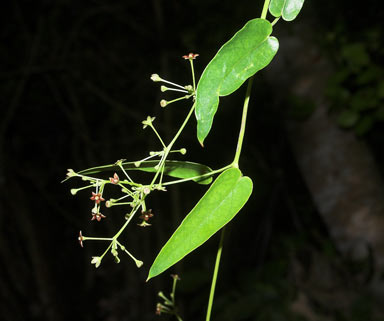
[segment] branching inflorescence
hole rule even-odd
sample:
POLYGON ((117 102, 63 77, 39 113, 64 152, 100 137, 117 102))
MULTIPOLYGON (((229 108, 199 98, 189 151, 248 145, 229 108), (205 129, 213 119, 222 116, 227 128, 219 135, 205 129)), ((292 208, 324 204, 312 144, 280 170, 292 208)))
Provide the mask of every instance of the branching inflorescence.
MULTIPOLYGON (((174 153, 186 154, 186 148, 176 149, 172 148, 194 109, 194 104, 185 120, 171 142, 167 146, 154 126, 155 117, 148 116, 142 123, 144 129, 151 128, 160 142, 162 151, 150 151, 148 156, 138 161, 128 162, 124 159, 119 160, 111 165, 96 167, 77 172, 68 168, 67 179, 77 177, 89 185, 71 189, 72 195, 76 195, 79 191, 87 189, 95 189, 91 193, 90 199, 94 202, 91 212, 91 220, 99 222, 107 217, 100 211, 103 203, 107 209, 114 206, 128 206, 130 211, 124 214, 125 222, 113 237, 96 237, 84 236, 80 230, 78 239, 82 248, 85 241, 104 241, 109 243, 105 251, 99 256, 93 256, 91 262, 96 268, 100 266, 105 255, 109 252, 113 255, 116 263, 120 263, 119 251, 124 252, 130 256, 138 267, 142 266, 143 262, 137 259, 117 240, 138 212, 140 221, 139 226, 144 227, 150 226, 150 220, 154 215, 151 209, 147 209, 146 202, 148 195, 155 191, 167 191, 165 186, 186 181, 204 179, 210 176, 208 167, 193 163, 186 163, 190 168, 177 174, 176 167, 179 161, 167 161, 169 154, 174 153), (146 171, 154 174, 150 183, 146 184, 135 181, 127 172, 134 170, 146 171), (109 185, 119 186, 122 195, 118 198, 105 200, 103 196, 105 189, 109 185), (93 175, 106 171, 119 170, 119 174, 115 172, 107 180, 93 175), (164 175, 182 178, 176 181, 164 181, 164 175)), ((161 78, 158 74, 153 74, 150 80, 167 84, 170 87, 161 86, 161 91, 171 91, 186 94, 171 101, 160 100, 160 106, 164 107, 172 103, 185 99, 195 99, 195 78, 193 66, 193 60, 199 55, 191 53, 182 57, 190 62, 192 74, 192 85, 182 86, 161 78)))

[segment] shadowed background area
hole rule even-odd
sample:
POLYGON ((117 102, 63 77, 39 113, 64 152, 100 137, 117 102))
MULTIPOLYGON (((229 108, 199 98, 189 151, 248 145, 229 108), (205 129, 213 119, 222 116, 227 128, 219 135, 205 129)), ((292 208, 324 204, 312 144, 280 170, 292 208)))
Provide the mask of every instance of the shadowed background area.
MULTIPOLYGON (((90 264, 92 256, 100 255, 107 245, 101 242, 86 242, 80 248, 77 238, 80 230, 87 236, 113 236, 122 224, 126 209, 118 207, 102 211, 108 217, 101 222, 91 221, 90 189, 71 196, 70 189, 82 186, 80 179, 61 183, 69 167, 78 170, 114 162, 119 159, 138 160, 161 147, 151 131, 142 129, 141 121, 149 115, 156 117, 155 126, 167 142, 171 139, 189 109, 189 104, 175 103, 163 109, 158 105, 161 99, 172 99, 175 95, 160 92, 158 84, 151 82, 150 75, 156 73, 171 81, 185 85, 191 83, 189 63, 180 57, 193 51, 200 54, 195 63, 197 78, 223 43, 250 19, 260 16, 263 1, 165 1, 159 0, 73 1, 69 0, 43 1, 12 0, 1 5, 0 60, 0 319, 8 321, 35 320, 171 320, 167 315, 155 316, 158 290, 168 294, 172 286, 171 272, 181 276, 176 296, 184 320, 204 320, 218 238, 217 234, 184 261, 146 284, 148 270, 160 248, 207 188, 190 183, 152 195, 147 204, 155 214, 150 228, 140 228, 135 220, 120 239, 136 257, 144 261, 144 266, 138 270, 130 257, 121 255, 120 265, 108 254, 99 269, 90 264)), ((280 41, 280 49, 270 66, 257 75, 250 103, 249 120, 240 164, 243 172, 256 183, 251 200, 231 223, 226 237, 212 320, 315 321, 383 321, 384 285, 382 275, 384 264, 384 190, 383 186, 384 94, 383 6, 380 1, 367 1, 362 5, 328 0, 319 2, 307 1, 299 17, 291 23, 279 21, 273 31, 280 41)), ((177 148, 186 147, 188 154, 177 158, 203 163, 215 169, 229 164, 234 156, 245 90, 244 86, 233 95, 223 98, 211 132, 202 150, 197 141, 193 119, 180 138, 177 148)), ((111 188, 109 196, 117 196, 111 188)))

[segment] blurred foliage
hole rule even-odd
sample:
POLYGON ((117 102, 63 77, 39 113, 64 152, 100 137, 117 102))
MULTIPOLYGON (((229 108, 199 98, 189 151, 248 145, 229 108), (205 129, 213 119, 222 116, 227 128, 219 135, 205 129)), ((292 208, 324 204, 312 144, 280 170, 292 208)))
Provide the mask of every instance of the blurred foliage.
POLYGON ((348 33, 348 25, 340 24, 335 29, 335 30, 327 35, 327 42, 331 52, 335 67, 335 71, 329 81, 327 92, 328 97, 332 100, 332 112, 337 113, 337 122, 342 128, 349 129, 353 129, 358 136, 362 136, 372 129, 375 124, 384 121, 384 68, 383 64, 384 52, 381 43, 383 36, 382 28, 369 26, 363 27, 355 34, 348 33))

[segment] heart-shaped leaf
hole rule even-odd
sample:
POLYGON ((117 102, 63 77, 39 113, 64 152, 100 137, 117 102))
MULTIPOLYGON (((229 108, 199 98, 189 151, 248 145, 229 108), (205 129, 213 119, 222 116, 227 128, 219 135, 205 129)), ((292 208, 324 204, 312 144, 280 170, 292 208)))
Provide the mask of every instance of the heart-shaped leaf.
POLYGON ((188 215, 186 216, 181 224, 161 250, 151 267, 148 276, 148 280, 160 274, 180 260, 205 242, 232 219, 240 210, 247 201, 252 191, 252 180, 248 177, 243 177, 239 169, 231 168, 222 173, 214 182, 206 193, 188 215))
POLYGON ((247 79, 263 68, 268 65, 278 50, 278 40, 270 35, 272 31, 272 24, 266 20, 260 18, 251 20, 226 43, 221 48, 205 69, 199 81, 196 92, 196 100, 195 113, 197 121, 197 136, 199 141, 202 145, 212 126, 213 119, 218 107, 219 101, 219 96, 225 96, 230 94, 237 90, 247 79))
MULTIPOLYGON (((199 176, 210 173, 213 170, 207 166, 197 163, 192 162, 171 160, 167 160, 165 163, 164 175, 182 179, 193 178, 191 177, 199 176)), ((135 166, 135 162, 125 162, 121 164, 125 170, 136 170, 155 173, 158 169, 154 167, 160 162, 158 161, 142 161, 139 166, 135 166)), ((95 167, 80 171, 79 174, 86 175, 94 174, 107 171, 117 171, 121 169, 117 164, 108 165, 95 167)), ((201 184, 210 184, 212 181, 212 177, 208 177, 204 178, 199 178, 193 180, 201 184)))
POLYGON ((282 18, 286 21, 291 21, 295 19, 299 13, 303 5, 304 1, 305 0, 271 0, 269 8, 270 13, 275 17, 279 17, 282 16, 282 18))

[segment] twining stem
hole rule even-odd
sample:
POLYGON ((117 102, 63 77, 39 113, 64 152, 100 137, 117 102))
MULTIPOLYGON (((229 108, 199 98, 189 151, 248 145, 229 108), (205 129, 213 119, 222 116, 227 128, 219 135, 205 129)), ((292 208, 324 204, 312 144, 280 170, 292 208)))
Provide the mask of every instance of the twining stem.
POLYGON ((243 108, 241 124, 238 140, 236 151, 233 163, 232 162, 233 167, 238 168, 239 168, 239 160, 241 152, 243 141, 245 131, 247 115, 248 108, 251 91, 254 77, 252 76, 253 77, 249 78, 243 108))
POLYGON ((270 0, 265 0, 264 3, 264 4, 261 16, 262 19, 266 19, 266 18, 268 11, 270 0))
MULTIPOLYGON (((243 107, 242 117, 240 130, 234 160, 231 165, 236 168, 239 168, 239 161, 241 153, 244 136, 245 132, 247 115, 250 96, 254 77, 252 76, 248 81, 243 107)), ((213 302, 217 278, 220 262, 224 239, 225 227, 224 227, 221 232, 219 247, 217 252, 215 266, 212 280, 210 293, 207 311, 206 317, 206 321, 210 321, 210 319, 213 302)), ((261 17, 265 19, 267 14, 270 0, 265 0, 263 9, 261 17)))
POLYGON ((216 259, 213 276, 211 286, 209 299, 206 317, 206 321, 210 321, 211 312, 212 308, 215 290, 216 283, 218 274, 221 256, 223 245, 225 230, 225 226, 221 231, 221 233, 218 251, 217 252, 216 259))

